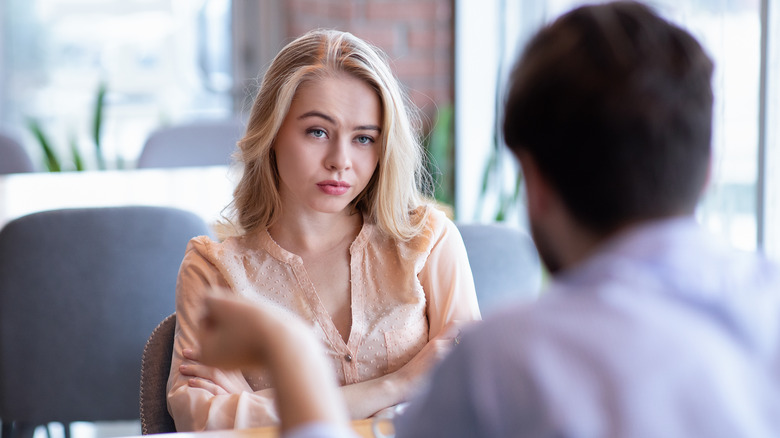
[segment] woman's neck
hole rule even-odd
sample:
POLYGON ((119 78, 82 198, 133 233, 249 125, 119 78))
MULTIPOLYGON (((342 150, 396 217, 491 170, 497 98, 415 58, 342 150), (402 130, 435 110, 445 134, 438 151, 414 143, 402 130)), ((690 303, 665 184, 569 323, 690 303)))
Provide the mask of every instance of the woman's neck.
POLYGON ((348 248, 360 232, 363 222, 363 217, 359 212, 348 215, 324 215, 316 217, 300 217, 294 218, 284 217, 279 220, 267 230, 276 243, 286 250, 304 258, 320 256, 348 248))

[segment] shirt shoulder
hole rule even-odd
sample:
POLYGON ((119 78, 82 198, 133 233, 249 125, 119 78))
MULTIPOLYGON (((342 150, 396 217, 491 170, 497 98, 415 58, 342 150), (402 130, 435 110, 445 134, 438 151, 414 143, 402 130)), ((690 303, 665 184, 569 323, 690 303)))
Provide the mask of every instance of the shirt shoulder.
POLYGON ((431 251, 431 248, 444 238, 448 237, 454 233, 459 237, 457 228, 453 221, 448 218, 444 212, 432 204, 427 204, 417 208, 411 214, 418 215, 424 223, 419 233, 407 242, 400 243, 419 252, 427 254, 431 251))
POLYGON ((257 248, 252 246, 251 237, 244 235, 232 236, 220 241, 214 240, 208 236, 198 236, 191 239, 187 246, 185 258, 190 257, 199 257, 204 258, 213 262, 219 259, 227 257, 243 255, 251 252, 253 253, 257 252, 257 248))

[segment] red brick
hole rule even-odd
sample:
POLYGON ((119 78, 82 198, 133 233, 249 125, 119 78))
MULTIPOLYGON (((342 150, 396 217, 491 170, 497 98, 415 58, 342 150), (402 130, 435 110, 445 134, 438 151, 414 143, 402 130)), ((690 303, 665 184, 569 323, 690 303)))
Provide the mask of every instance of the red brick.
POLYGON ((450 58, 441 58, 437 59, 434 59, 433 63, 434 67, 434 75, 438 77, 441 76, 446 77, 452 75, 452 70, 453 66, 450 58))
POLYGON ((441 107, 452 103, 452 95, 450 92, 433 89, 432 90, 426 89, 427 90, 419 91, 415 90, 413 93, 412 102, 420 109, 424 112, 430 115, 435 114, 441 107))
POLYGON ((321 23, 321 27, 342 27, 344 24, 353 20, 357 17, 359 6, 355 1, 323 0, 295 0, 287 4, 290 21, 297 24, 308 22, 311 20, 321 23))
POLYGON ((335 19, 351 21, 357 17, 358 5, 353 1, 332 1, 328 2, 321 2, 319 6, 319 12, 322 16, 335 19))
POLYGON ((409 30, 408 37, 408 45, 410 49, 440 49, 449 50, 452 46, 452 31, 448 28, 413 28, 409 30))
POLYGON ((370 0, 366 5, 366 16, 368 20, 419 20, 430 21, 437 19, 438 6, 436 1, 429 0, 421 1, 386 1, 370 0))
POLYGON ((346 30, 380 48, 390 56, 395 55, 398 47, 397 40, 398 42, 397 27, 387 24, 376 24, 366 23, 368 24, 352 25, 346 30))
POLYGON ((404 77, 430 76, 435 73, 434 63, 429 59, 407 56, 398 58, 393 61, 393 66, 397 74, 404 77))
POLYGON ((283 3, 287 9, 289 37, 297 36, 313 28, 321 27, 332 28, 348 31, 368 41, 384 50, 392 60, 391 67, 409 92, 413 100, 427 112, 435 111, 436 104, 452 102, 453 29, 453 0, 288 0, 283 3))
POLYGON ((288 0, 285 4, 289 16, 293 17, 298 15, 306 10, 306 6, 309 2, 305 0, 288 0))
POLYGON ((445 21, 451 23, 453 19, 453 0, 438 0, 436 7, 436 17, 438 21, 445 21))

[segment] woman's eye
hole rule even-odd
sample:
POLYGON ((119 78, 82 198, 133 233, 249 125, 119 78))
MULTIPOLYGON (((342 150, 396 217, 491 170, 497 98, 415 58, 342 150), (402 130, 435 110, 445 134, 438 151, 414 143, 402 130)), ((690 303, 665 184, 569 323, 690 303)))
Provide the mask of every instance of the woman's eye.
POLYGON ((307 131, 308 134, 311 135, 316 138, 325 138, 327 135, 325 131, 321 129, 316 128, 312 128, 307 131))
POLYGON ((356 139, 357 142, 361 144, 370 144, 374 142, 373 138, 368 136, 358 136, 356 139))

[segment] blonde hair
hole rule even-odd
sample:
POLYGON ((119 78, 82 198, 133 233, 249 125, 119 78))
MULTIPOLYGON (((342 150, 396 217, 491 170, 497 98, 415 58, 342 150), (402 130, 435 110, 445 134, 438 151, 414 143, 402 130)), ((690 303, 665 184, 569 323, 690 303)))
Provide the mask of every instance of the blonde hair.
POLYGON ((267 228, 278 219, 282 206, 278 188, 279 178, 272 146, 276 136, 287 114, 297 89, 303 82, 341 73, 345 73, 364 81, 376 91, 383 111, 379 164, 367 187, 352 203, 352 207, 363 214, 383 232, 398 239, 407 240, 419 233, 428 209, 417 209, 426 202, 422 190, 429 190, 430 180, 424 166, 424 154, 419 135, 419 118, 418 111, 401 89, 397 78, 393 75, 383 52, 349 33, 332 30, 316 30, 307 33, 292 41, 277 54, 266 73, 252 107, 245 136, 238 142, 238 161, 243 163, 243 174, 234 192, 233 206, 239 227, 248 232, 267 228))

